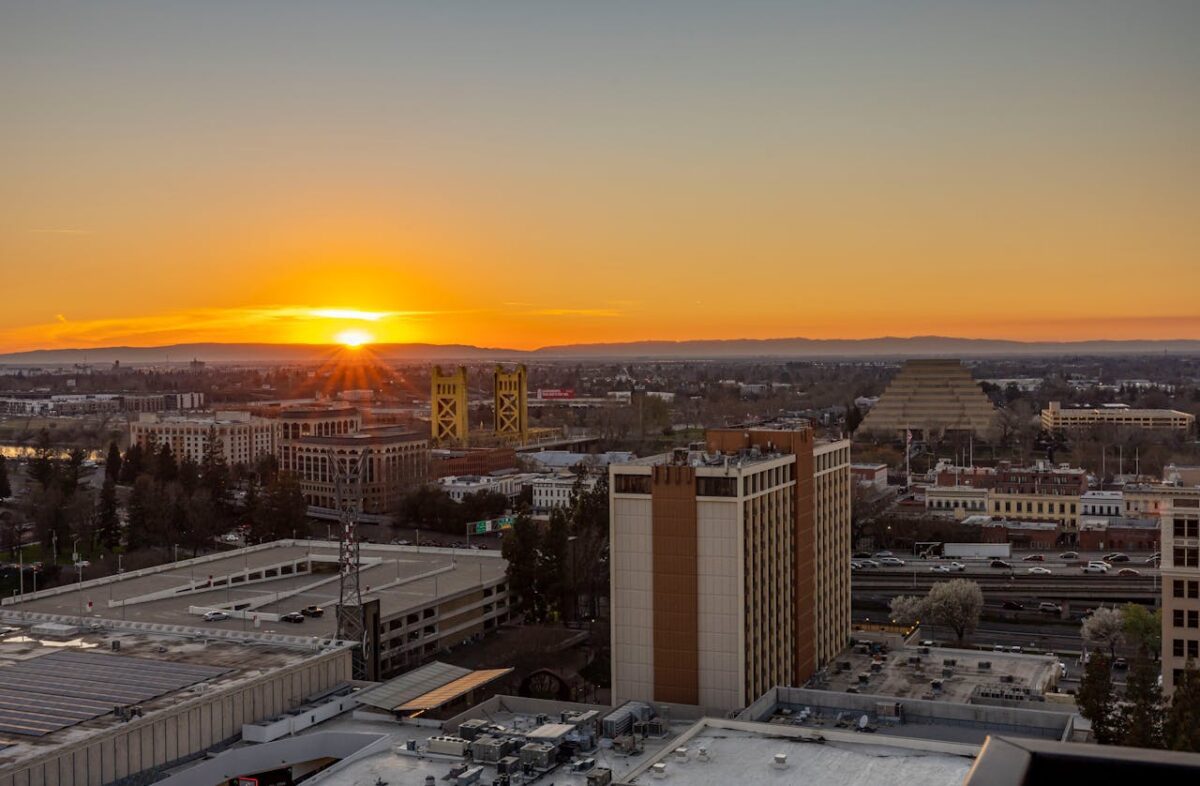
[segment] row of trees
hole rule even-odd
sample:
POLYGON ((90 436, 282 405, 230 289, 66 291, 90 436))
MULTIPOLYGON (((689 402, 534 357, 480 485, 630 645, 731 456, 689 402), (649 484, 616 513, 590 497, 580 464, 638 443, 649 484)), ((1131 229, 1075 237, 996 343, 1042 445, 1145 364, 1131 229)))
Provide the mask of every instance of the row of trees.
POLYGON ((507 561, 510 588, 518 598, 518 608, 529 622, 542 622, 563 619, 593 619, 598 616, 601 602, 608 596, 608 481, 602 477, 592 489, 586 488, 581 477, 577 482, 567 507, 553 509, 546 527, 541 527, 526 514, 519 515, 512 530, 504 538, 503 555, 507 561))
POLYGON ((1151 612, 1143 606, 1131 603, 1119 608, 1100 608, 1085 620, 1081 629, 1082 638, 1094 648, 1087 662, 1076 700, 1081 712, 1092 724, 1093 735, 1099 743, 1200 752, 1200 674, 1190 663, 1176 684, 1171 700, 1164 699, 1159 682, 1160 668, 1156 659, 1161 648, 1161 610, 1151 612), (1122 646, 1134 647, 1137 653, 1130 661, 1123 698, 1118 695, 1111 675, 1117 649, 1122 646))
POLYGON ((462 502, 456 502, 441 488, 424 485, 403 496, 395 512, 397 521, 415 527, 425 528, 447 534, 462 536, 467 523, 497 517, 504 514, 508 505, 508 498, 502 493, 485 491, 465 496, 462 502))

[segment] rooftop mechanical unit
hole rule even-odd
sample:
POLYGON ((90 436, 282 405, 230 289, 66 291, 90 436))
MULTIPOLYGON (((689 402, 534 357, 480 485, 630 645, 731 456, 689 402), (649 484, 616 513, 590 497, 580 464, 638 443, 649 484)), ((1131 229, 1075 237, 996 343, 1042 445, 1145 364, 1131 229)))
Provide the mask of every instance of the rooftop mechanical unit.
POLYGON ((555 764, 556 747, 541 743, 528 743, 520 748, 520 759, 522 764, 537 770, 548 770, 555 764))

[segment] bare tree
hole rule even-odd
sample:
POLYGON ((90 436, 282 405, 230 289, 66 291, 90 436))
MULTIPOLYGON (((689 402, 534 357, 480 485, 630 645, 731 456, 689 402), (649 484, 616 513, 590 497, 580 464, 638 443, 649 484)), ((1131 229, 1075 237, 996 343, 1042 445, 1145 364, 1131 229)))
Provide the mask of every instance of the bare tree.
POLYGON ((1107 648, 1110 660, 1115 656, 1115 648, 1124 641, 1125 623, 1125 616, 1120 610, 1113 608, 1100 608, 1083 621, 1081 628, 1081 635, 1085 642, 1097 648, 1107 648))

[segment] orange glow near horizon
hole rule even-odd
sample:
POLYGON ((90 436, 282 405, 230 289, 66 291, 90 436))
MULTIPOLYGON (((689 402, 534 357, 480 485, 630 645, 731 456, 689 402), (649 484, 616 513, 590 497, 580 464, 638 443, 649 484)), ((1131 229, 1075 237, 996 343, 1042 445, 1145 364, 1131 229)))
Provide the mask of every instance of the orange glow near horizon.
POLYGON ((174 3, 147 15, 138 3, 69 1, 6 6, 0 28, 0 72, 11 76, 0 134, 5 170, 0 196, 0 352, 209 342, 336 344, 347 330, 369 332, 368 344, 460 344, 522 350, 579 343, 785 338, 844 339, 921 336, 1054 341, 1200 338, 1200 166, 1197 158, 1200 3, 1168 3, 1148 14, 1135 4, 1057 3, 774 3, 730 3, 428 4, 372 3, 369 11, 280 14, 267 3, 174 3))

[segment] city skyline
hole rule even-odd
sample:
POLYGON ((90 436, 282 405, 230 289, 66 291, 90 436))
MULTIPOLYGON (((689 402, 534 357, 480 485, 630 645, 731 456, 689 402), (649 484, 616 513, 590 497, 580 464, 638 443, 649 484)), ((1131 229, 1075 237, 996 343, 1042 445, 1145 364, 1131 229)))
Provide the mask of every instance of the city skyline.
POLYGON ((0 132, 7 177, 0 193, 0 261, 7 298, 0 320, 0 351, 204 341, 457 343, 520 349, 598 341, 942 335, 1029 340, 1200 338, 1200 309, 1172 293, 1200 290, 1197 139, 1200 5, 1170 2, 1138 7, 1075 1, 1040 7, 978 3, 872 3, 836 8, 770 3, 736 9, 719 4, 663 2, 647 6, 381 6, 361 15, 314 4, 227 6, 9 3, 0 12, 0 63, 7 120, 0 132))

